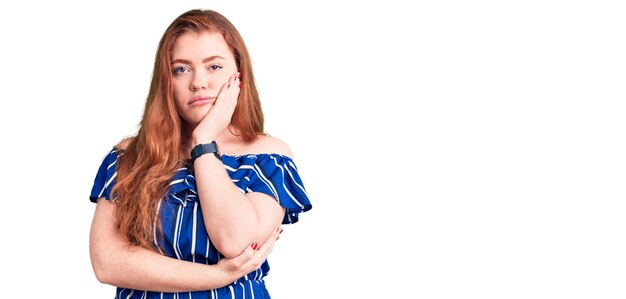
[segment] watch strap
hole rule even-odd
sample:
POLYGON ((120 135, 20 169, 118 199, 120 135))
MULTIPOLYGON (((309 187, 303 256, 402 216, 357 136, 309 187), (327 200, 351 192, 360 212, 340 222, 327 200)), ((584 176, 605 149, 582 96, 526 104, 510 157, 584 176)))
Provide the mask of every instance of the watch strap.
POLYGON ((217 158, 221 161, 221 157, 218 149, 217 144, 214 140, 212 142, 204 144, 199 144, 194 147, 191 152, 191 162, 193 166, 193 164, 197 158, 205 154, 210 153, 214 153, 217 158))

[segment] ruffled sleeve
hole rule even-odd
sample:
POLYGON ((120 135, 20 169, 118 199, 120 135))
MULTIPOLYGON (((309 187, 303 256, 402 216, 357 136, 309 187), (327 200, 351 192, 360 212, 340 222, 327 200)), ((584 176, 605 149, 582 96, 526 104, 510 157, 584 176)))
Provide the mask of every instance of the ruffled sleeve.
POLYGON ((117 164, 120 153, 120 149, 113 148, 105 157, 97 172, 91 192, 90 197, 90 201, 95 203, 99 197, 104 197, 108 200, 112 199, 111 198, 111 189, 115 183, 115 179, 117 175, 117 164))
MULTIPOLYGON (((246 157, 239 161, 247 166, 251 171, 246 175, 249 180, 246 192, 260 192, 271 196, 277 200, 280 205, 286 209, 286 213, 282 224, 292 224, 298 221, 300 213, 310 210, 312 207, 303 183, 293 160, 289 157, 277 154, 260 154, 246 157)), ((239 168, 245 168, 242 164, 239 168)))

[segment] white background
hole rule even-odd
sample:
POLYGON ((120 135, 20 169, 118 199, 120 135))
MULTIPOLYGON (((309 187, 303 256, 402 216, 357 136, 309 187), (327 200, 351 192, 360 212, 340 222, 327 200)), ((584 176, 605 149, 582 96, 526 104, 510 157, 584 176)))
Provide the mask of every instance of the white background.
POLYGON ((267 132, 289 143, 314 206, 297 225, 287 226, 270 259, 272 270, 266 281, 273 298, 389 298, 404 295, 409 298, 622 298, 626 297, 625 180, 626 11, 619 1, 432 1, 343 2, 321 1, 151 1, 150 5, 124 1, 26 1, 0 4, 0 18, 2 67, 0 125, 2 132, 2 200, 0 268, 3 298, 113 298, 115 288, 97 283, 88 256, 88 231, 95 206, 87 200, 100 161, 115 142, 135 132, 148 90, 155 50, 163 31, 175 17, 192 8, 213 8, 231 20, 243 35, 250 52, 266 118, 267 132))

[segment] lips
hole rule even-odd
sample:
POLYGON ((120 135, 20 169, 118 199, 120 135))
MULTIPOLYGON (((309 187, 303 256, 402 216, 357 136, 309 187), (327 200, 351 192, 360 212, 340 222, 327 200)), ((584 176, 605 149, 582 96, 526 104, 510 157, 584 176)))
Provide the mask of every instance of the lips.
POLYGON ((198 97, 193 97, 188 103, 188 105, 198 105, 203 104, 214 101, 215 99, 215 97, 205 96, 196 96, 198 97))

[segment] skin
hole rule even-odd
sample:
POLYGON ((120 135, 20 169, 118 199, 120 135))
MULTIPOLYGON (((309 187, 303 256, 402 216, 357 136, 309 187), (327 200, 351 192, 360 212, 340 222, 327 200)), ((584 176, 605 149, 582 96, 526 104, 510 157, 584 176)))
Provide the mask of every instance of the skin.
MULTIPOLYGON (((115 202, 99 199, 91 228, 90 239, 90 254, 93 268, 99 281, 119 287, 156 291, 173 292, 204 290, 222 287, 259 267, 268 256, 283 229, 279 227, 286 211, 271 196, 254 192, 243 195, 230 180, 222 163, 213 155, 204 155, 196 160, 194 168, 205 224, 214 245, 226 258, 222 259, 215 265, 205 265, 174 259, 143 248, 130 245, 126 239, 118 233, 114 226, 115 202)), ((217 140, 222 153, 233 155, 256 153, 276 153, 291 157, 291 150, 281 140, 264 135, 247 144, 228 130, 239 92, 239 81, 234 58, 220 34, 206 33, 185 33, 178 38, 174 47, 172 64, 174 71, 172 75, 174 96, 179 114, 184 123, 183 133, 185 152, 189 152, 194 145, 217 140), (217 98, 195 105, 188 105, 195 96, 209 96, 217 98), (213 56, 222 58, 205 59, 213 56)), ((124 149, 130 139, 117 146, 124 149)))
MULTIPOLYGON (((239 75, 233 55, 221 34, 206 32, 197 33, 189 32, 180 36, 176 41, 172 52, 173 86, 175 99, 178 111, 184 122, 184 142, 188 153, 194 145, 216 141, 223 153, 234 155, 257 153, 276 153, 291 157, 291 151, 283 142, 273 137, 263 136, 250 143, 245 143, 229 130, 230 120, 237 104, 240 83, 239 75), (190 104, 195 98, 205 96, 217 98, 200 103, 190 104)), ((226 257, 235 257, 251 242, 262 244, 277 226, 281 224, 285 211, 274 198, 262 193, 252 192, 244 194, 232 183, 221 161, 213 155, 204 155, 195 160, 194 169, 205 225, 211 239, 217 249, 226 257)))
POLYGON ((235 59, 220 33, 203 33, 199 34, 188 32, 177 38, 172 51, 173 62, 172 67, 173 71, 172 78, 174 96, 178 113, 185 122, 185 131, 187 139, 195 127, 202 122, 202 126, 197 132, 210 133, 213 138, 217 137, 225 128, 229 124, 239 91, 239 82, 231 88, 222 89, 238 72, 235 59), (189 105, 190 100, 198 96, 209 96, 217 99, 220 94, 224 103, 228 102, 228 105, 216 105, 215 99, 201 105, 189 105))
POLYGON ((234 281, 245 274, 258 269, 270 253, 281 231, 278 227, 265 241, 263 246, 259 248, 256 244, 251 244, 235 258, 229 259, 221 259, 216 265, 207 265, 180 260, 165 256, 147 249, 130 245, 127 240, 114 228, 114 214, 116 206, 115 202, 99 198, 90 231, 90 255, 93 268, 97 278, 100 282, 124 288, 162 292, 175 292, 198 291, 222 287, 234 281))

